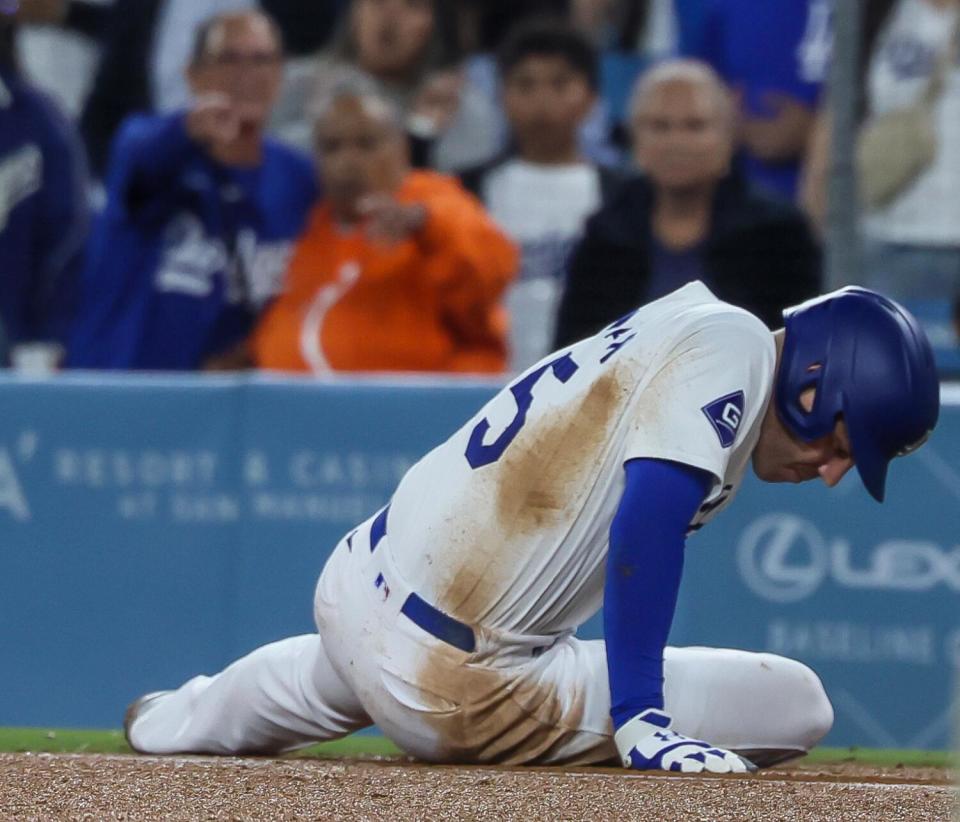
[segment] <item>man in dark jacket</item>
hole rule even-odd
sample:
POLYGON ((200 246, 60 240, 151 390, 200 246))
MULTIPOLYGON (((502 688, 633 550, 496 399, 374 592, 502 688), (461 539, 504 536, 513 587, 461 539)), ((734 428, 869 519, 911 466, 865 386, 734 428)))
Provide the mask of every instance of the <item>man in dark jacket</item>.
POLYGON ((641 80, 634 98, 631 118, 635 158, 646 176, 623 184, 613 198, 588 222, 585 236, 572 255, 554 342, 559 347, 588 336, 641 303, 658 298, 693 280, 702 280, 722 299, 749 309, 772 327, 781 325, 780 310, 820 292, 821 253, 802 214, 791 205, 752 190, 731 164, 734 141, 732 104, 724 85, 708 66, 694 61, 676 61, 659 65, 641 80))

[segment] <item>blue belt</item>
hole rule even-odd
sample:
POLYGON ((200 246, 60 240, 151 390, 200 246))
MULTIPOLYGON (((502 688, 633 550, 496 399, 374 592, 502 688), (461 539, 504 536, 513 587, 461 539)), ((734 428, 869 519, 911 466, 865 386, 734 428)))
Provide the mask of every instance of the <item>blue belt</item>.
POLYGON ((424 630, 439 639, 465 652, 472 653, 476 646, 473 629, 468 625, 444 613, 428 603, 415 593, 410 593, 400 609, 402 613, 424 630))
MULTIPOLYGON (((426 632, 447 643, 465 652, 472 653, 476 647, 475 633, 470 626, 444 613, 424 600, 415 593, 409 593, 401 608, 401 613, 426 632)), ((371 525, 370 536, 370 551, 373 552, 386 534, 387 517, 389 509, 389 504, 377 516, 371 525)), ((375 583, 378 587, 385 583, 381 574, 375 583)), ((352 533, 347 544, 352 546, 352 533)))

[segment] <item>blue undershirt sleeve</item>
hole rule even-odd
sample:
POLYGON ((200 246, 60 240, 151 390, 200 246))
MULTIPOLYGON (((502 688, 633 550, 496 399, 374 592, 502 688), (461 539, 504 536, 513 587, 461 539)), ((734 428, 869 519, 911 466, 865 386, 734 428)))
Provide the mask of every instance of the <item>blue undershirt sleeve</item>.
POLYGON ((604 597, 604 626, 613 723, 616 729, 647 708, 663 709, 663 654, 675 610, 682 571, 686 531, 711 487, 713 477, 708 472, 679 463, 653 459, 634 459, 625 464, 626 481, 625 489, 611 527, 604 597))

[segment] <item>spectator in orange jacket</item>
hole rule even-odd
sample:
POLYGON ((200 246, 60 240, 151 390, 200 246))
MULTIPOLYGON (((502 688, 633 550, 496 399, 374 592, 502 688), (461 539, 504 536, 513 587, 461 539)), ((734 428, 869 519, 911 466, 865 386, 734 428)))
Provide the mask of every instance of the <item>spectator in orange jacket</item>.
POLYGON ((251 343, 256 364, 262 368, 293 371, 408 371, 501 372, 506 366, 507 317, 500 300, 519 263, 516 249, 473 198, 454 179, 436 173, 411 170, 406 142, 396 113, 388 101, 366 90, 342 89, 324 104, 316 122, 315 145, 326 195, 310 217, 287 270, 283 291, 262 318, 251 343))

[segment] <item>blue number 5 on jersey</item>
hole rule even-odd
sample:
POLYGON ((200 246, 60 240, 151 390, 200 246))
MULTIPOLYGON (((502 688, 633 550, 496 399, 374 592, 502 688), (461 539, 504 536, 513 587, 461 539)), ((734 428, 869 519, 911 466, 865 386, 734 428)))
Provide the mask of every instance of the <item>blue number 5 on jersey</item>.
POLYGON ((566 383, 579 368, 570 353, 566 353, 532 371, 510 387, 517 405, 517 413, 504 430, 492 443, 486 444, 483 441, 490 428, 490 422, 485 418, 476 425, 471 433, 465 453, 468 463, 475 469, 491 464, 498 460, 525 424, 527 414, 533 401, 533 387, 548 370, 553 372, 554 377, 562 383, 566 383))

